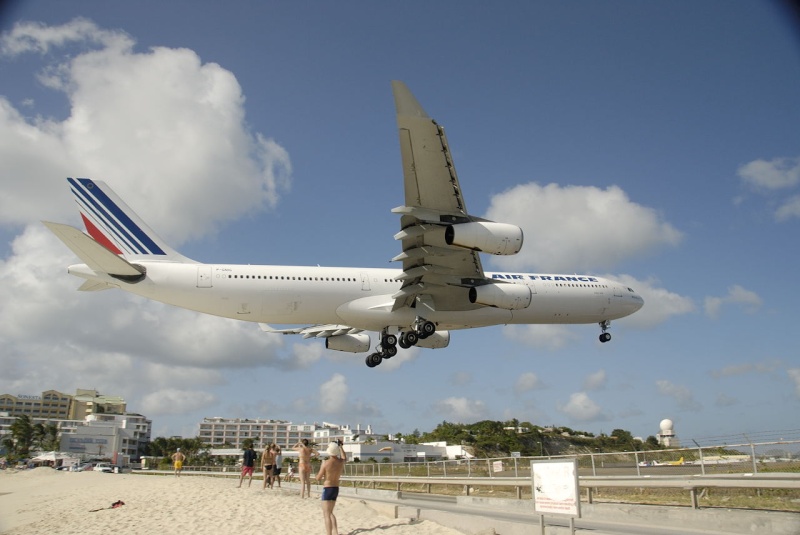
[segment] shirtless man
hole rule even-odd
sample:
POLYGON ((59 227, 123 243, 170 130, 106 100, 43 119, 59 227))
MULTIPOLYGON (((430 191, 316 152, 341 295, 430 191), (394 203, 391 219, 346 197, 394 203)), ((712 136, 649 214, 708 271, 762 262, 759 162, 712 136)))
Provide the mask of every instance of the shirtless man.
POLYGON ((261 460, 261 468, 264 475, 264 479, 262 489, 266 489, 268 483, 271 489, 272 488, 273 468, 274 468, 275 460, 274 444, 269 444, 263 453, 261 460))
POLYGON ((186 459, 185 454, 181 453, 180 448, 177 448, 177 452, 172 455, 172 459, 174 464, 174 473, 176 477, 179 477, 182 470, 183 463, 186 459))
POLYGON ((310 480, 311 466, 311 457, 315 457, 318 456, 318 452, 309 446, 308 439, 303 439, 293 446, 293 449, 298 451, 298 469, 301 486, 301 498, 306 498, 306 489, 309 497, 311 497, 311 484, 310 480))
POLYGON ((333 442, 328 445, 327 451, 329 458, 324 461, 316 477, 317 481, 324 479, 322 497, 321 496, 323 515, 327 535, 338 535, 338 528, 336 518, 333 513, 339 491, 340 478, 345 464, 343 452, 340 446, 337 443, 333 442))

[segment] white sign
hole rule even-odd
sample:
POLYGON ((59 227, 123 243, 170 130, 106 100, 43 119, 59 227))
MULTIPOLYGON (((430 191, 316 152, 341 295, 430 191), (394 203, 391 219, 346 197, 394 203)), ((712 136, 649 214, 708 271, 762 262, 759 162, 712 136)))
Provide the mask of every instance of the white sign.
POLYGON ((577 459, 564 460, 558 459, 554 460, 531 461, 532 490, 534 509, 539 514, 555 514, 566 515, 580 518, 580 501, 578 479, 578 468, 577 459))
POLYGON ((503 465, 502 461, 495 461, 492 463, 493 471, 495 473, 504 471, 503 470, 503 465))

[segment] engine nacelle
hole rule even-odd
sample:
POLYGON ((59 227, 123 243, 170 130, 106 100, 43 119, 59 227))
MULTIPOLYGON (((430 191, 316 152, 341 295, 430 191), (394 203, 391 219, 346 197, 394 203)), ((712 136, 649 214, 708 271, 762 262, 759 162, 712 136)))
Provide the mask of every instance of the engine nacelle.
POLYGON ((447 244, 496 255, 512 255, 519 252, 523 244, 523 233, 521 228, 511 224, 490 222, 471 222, 469 223, 455 224, 445 227, 444 238, 447 244))
POLYGON ((450 332, 445 330, 443 331, 436 331, 431 335, 424 339, 420 338, 415 345, 418 347, 427 348, 431 349, 444 348, 448 346, 450 341, 450 332))
POLYGON ((369 351, 371 343, 370 336, 364 333, 359 333, 355 334, 345 334, 327 337, 325 341, 325 348, 333 350, 354 353, 361 353, 369 351))
POLYGON ((523 284, 505 283, 494 283, 473 287, 469 291, 469 302, 509 310, 520 310, 528 307, 532 300, 532 293, 529 287, 523 284))

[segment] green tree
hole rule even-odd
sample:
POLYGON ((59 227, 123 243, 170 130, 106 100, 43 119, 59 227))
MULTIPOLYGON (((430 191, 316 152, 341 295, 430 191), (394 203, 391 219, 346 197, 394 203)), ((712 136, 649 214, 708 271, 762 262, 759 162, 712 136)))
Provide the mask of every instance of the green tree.
POLYGON ((34 436, 34 428, 31 419, 28 415, 22 415, 17 417, 10 427, 11 434, 13 441, 13 452, 19 456, 23 457, 28 455, 33 444, 34 436))
POLYGON ((54 451, 60 449, 60 442, 58 426, 53 422, 44 424, 42 423, 37 423, 33 425, 33 429, 32 446, 42 451, 54 451))

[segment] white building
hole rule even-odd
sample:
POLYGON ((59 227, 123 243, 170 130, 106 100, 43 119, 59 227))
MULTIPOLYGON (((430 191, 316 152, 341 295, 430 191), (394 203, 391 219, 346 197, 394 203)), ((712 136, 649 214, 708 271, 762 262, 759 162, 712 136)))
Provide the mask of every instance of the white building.
POLYGON ((204 419, 200 424, 199 436, 203 443, 207 444, 214 448, 220 448, 227 444, 235 449, 241 449, 245 439, 253 439, 254 449, 263 449, 271 443, 275 443, 283 449, 290 448, 303 438, 314 441, 314 433, 321 427, 317 424, 296 424, 287 421, 266 419, 247 419, 214 417, 204 419))
POLYGON ((79 455, 84 459, 94 457, 115 459, 119 455, 137 459, 144 453, 144 447, 150 441, 152 422, 143 416, 136 414, 93 414, 86 417, 85 421, 59 421, 61 434, 61 451, 79 455))

